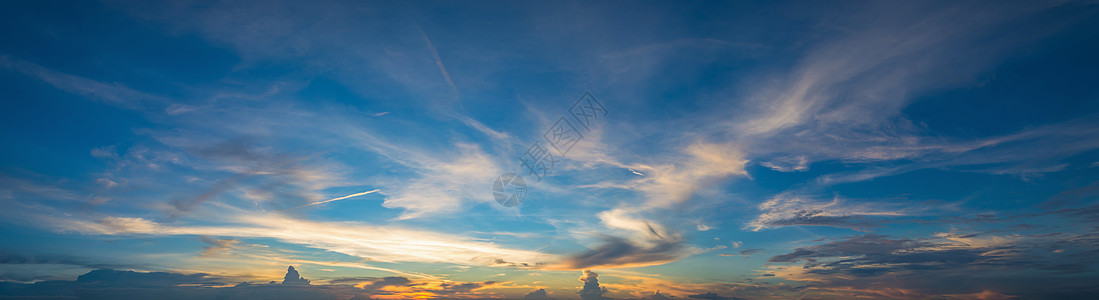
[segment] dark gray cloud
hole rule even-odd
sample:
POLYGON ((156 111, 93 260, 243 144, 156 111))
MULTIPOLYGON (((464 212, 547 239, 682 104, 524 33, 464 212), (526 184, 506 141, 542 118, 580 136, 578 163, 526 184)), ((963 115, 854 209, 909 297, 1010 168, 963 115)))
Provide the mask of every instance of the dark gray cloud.
MULTIPOLYGON (((117 263, 105 263, 100 259, 94 259, 62 254, 35 254, 31 255, 0 252, 0 265, 59 265, 66 266, 77 272, 83 272, 89 269, 103 269, 132 268, 137 266, 117 263)), ((25 282, 42 281, 59 279, 58 276, 33 273, 22 271, 18 268, 8 268, 0 267, 0 281, 8 281, 25 282)))
POLYGON ((864 235, 813 247, 799 248, 790 253, 771 257, 768 262, 795 262, 801 260, 807 260, 815 262, 817 258, 859 256, 869 259, 875 259, 884 256, 889 256, 901 250, 909 250, 917 248, 935 246, 935 244, 906 239, 890 239, 886 236, 874 235, 864 235))
POLYGON ((656 292, 655 292, 651 295, 646 296, 641 299, 646 300, 669 300, 674 298, 669 298, 669 297, 662 294, 658 291, 656 292))
MULTIPOLYGON (((0 298, 30 299, 234 299, 369 299, 375 295, 396 295, 391 292, 380 290, 384 286, 406 286, 414 288, 428 283, 417 283, 403 277, 367 278, 343 278, 332 281, 340 284, 317 285, 304 282, 297 270, 288 268, 287 278, 294 277, 299 279, 286 284, 275 283, 259 284, 244 282, 230 286, 224 279, 201 273, 185 274, 166 272, 142 272, 106 269, 93 270, 72 281, 44 281, 28 284, 0 281, 0 298), (360 289, 354 285, 365 281, 372 282, 360 289)), ((447 282, 441 285, 442 289, 432 287, 428 290, 445 298, 468 298, 474 290, 497 283, 492 281, 484 282, 456 283, 447 282)))
POLYGON ((370 283, 362 286, 363 290, 373 291, 388 286, 407 286, 412 285, 412 281, 404 277, 392 276, 394 277, 385 277, 381 278, 373 277, 349 277, 332 279, 328 280, 329 283, 339 285, 347 284, 356 285, 366 282, 370 282, 370 283))
POLYGON ((43 254, 25 255, 0 252, 0 265, 5 264, 60 264, 86 267, 93 268, 112 268, 127 267, 123 264, 99 263, 94 263, 87 259, 75 256, 60 254, 43 254))
POLYGON ((257 138, 241 137, 226 140, 217 144, 210 145, 178 138, 168 139, 188 150, 188 155, 221 167, 194 166, 201 169, 218 168, 230 170, 232 174, 217 181, 197 195, 180 197, 171 201, 168 213, 169 217, 174 219, 185 215, 199 205, 231 189, 244 186, 256 191, 271 194, 271 199, 279 199, 285 203, 273 202, 269 205, 291 207, 318 199, 310 199, 308 188, 301 185, 297 176, 310 171, 301 165, 303 158, 281 153, 271 153, 261 150, 265 145, 257 138))
POLYGON ((840 216, 826 215, 822 210, 801 210, 799 211, 791 212, 792 217, 785 219, 778 219, 760 223, 761 225, 776 226, 791 226, 795 225, 808 226, 824 226, 862 230, 877 227, 881 227, 877 220, 873 220, 862 216, 840 216))
POLYGON ((673 240, 667 239, 661 240, 651 246, 645 246, 639 245, 629 240, 617 237, 605 237, 603 244, 591 250, 571 256, 566 263, 575 269, 581 269, 602 266, 616 266, 665 262, 682 258, 684 247, 682 240, 673 240))
POLYGON ((1078 218, 1094 223, 1099 223, 1099 205, 1088 206, 1079 208, 1069 209, 1059 211, 1057 212, 1071 217, 1078 218))
POLYGON ((733 297, 728 297, 722 296, 712 292, 707 293, 693 295, 689 295, 688 298, 695 299, 701 299, 722 300, 742 300, 745 298, 733 297))
POLYGON ((738 252, 740 255, 746 256, 750 256, 756 254, 763 253, 764 251, 763 249, 757 248, 751 248, 753 249, 748 249, 742 250, 738 252))
MULTIPOLYGON (((789 278, 807 280, 814 289, 841 289, 859 291, 907 290, 922 294, 910 294, 905 297, 979 293, 989 290, 1009 295, 1017 295, 1024 298, 1059 299, 1087 298, 1089 291, 1099 290, 1099 284, 1094 283, 1088 275, 1099 269, 1099 256, 1094 247, 1099 244, 1099 237, 1092 233, 1074 235, 1064 234, 1014 237, 1009 240, 984 234, 952 235, 921 239, 895 238, 879 235, 863 235, 831 241, 817 246, 798 248, 788 253, 769 258, 770 263, 800 263, 803 274, 789 278)), ((781 269, 776 269, 777 276, 794 275, 784 273, 781 269)), ((900 296, 879 294, 873 297, 898 297, 900 296)))
POLYGON ((200 237, 200 239, 203 242, 211 246, 204 247, 200 254, 202 256, 207 257, 212 256, 216 256, 226 252, 233 248, 240 241, 236 239, 215 239, 204 236, 200 237))
POLYGON ((403 286, 408 285, 412 282, 408 278, 402 277, 384 277, 370 284, 363 287, 363 289, 368 290, 376 290, 388 286, 403 286))
POLYGON ((444 290, 435 290, 431 292, 443 295, 456 294, 469 293, 479 288, 492 285, 497 283, 494 281, 487 281, 483 282, 478 282, 460 283, 456 284, 452 283, 443 283, 439 285, 444 290))
POLYGON ((538 289, 533 291, 524 296, 524 299, 551 299, 545 289, 538 289))
POLYGON ((244 299, 337 299, 332 297, 325 298, 323 292, 302 290, 284 290, 276 291, 253 285, 240 285, 229 288, 210 288, 226 284, 218 278, 203 274, 184 274, 164 272, 142 272, 99 269, 80 276, 74 281, 43 281, 30 284, 23 284, 7 282, 0 282, 0 295, 17 299, 171 299, 214 299, 221 298, 244 299))
POLYGON ((300 276, 299 272, 292 266, 289 266, 287 271, 282 282, 283 285, 309 285, 310 281, 300 276))
POLYGON ((89 272, 83 275, 78 276, 76 282, 110 286, 143 287, 156 287, 173 286, 183 284, 211 286, 223 284, 215 278, 212 278, 207 275, 202 273, 190 274, 184 274, 164 272, 148 272, 122 271, 110 269, 97 269, 89 272))
POLYGON ((746 258, 747 258, 753 255, 763 253, 765 252, 765 250, 760 248, 754 248, 750 249, 746 249, 738 251, 736 254, 728 254, 722 253, 717 255, 724 256, 742 256, 746 258))

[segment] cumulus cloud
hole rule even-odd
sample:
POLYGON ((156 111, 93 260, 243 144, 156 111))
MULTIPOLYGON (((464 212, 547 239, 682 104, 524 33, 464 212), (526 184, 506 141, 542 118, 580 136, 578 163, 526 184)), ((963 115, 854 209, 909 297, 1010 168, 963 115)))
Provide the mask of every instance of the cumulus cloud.
POLYGON ((540 288, 531 292, 524 296, 524 299, 551 299, 545 289, 540 288))
POLYGON ((589 270, 583 270, 583 276, 578 280, 584 283, 583 286, 579 292, 581 300, 598 300, 607 299, 602 295, 608 292, 605 288, 600 286, 598 279, 598 274, 589 270))
POLYGON ((282 283, 284 285, 309 285, 310 281, 301 276, 298 272, 293 266, 289 266, 286 274, 282 283))
POLYGON ((656 292, 655 292, 651 295, 646 296, 641 299, 645 300, 668 300, 672 299, 662 294, 658 291, 656 292))

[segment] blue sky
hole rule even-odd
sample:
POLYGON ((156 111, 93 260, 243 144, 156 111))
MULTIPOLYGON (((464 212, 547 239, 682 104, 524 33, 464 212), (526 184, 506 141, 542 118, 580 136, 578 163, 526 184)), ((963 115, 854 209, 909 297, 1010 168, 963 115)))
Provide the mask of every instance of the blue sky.
POLYGON ((0 291, 12 295, 59 293, 81 288, 102 292, 88 297, 123 297, 136 284, 152 295, 205 298, 234 293, 241 297, 371 298, 742 299, 980 299, 1091 298, 1098 291, 1099 237, 1099 6, 1095 1, 743 2, 632 2, 90 1, 37 1, 4 4, 0 12, 0 127, 0 291), (520 205, 500 205, 491 193, 495 180, 515 172, 527 183, 520 205), (580 138, 565 152, 552 147, 551 135, 563 119, 580 138), (535 175, 522 161, 541 147, 554 159, 535 175), (280 285, 289 264, 311 281, 309 285, 280 285))

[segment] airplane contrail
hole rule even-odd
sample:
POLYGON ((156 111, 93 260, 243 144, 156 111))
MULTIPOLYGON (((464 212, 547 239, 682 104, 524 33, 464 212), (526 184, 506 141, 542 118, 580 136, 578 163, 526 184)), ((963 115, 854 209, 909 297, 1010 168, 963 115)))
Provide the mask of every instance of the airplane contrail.
POLYGON ((379 191, 379 189, 375 189, 370 191, 362 192, 349 195, 335 198, 316 202, 307 204, 297 207, 298 208, 315 205, 326 203, 334 201, 342 200, 350 198, 364 195, 374 193, 379 191))

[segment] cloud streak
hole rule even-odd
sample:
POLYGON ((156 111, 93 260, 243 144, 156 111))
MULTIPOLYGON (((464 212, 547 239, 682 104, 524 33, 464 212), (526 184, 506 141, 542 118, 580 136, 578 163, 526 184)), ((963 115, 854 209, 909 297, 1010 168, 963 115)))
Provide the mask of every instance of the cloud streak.
POLYGON ((491 243, 480 242, 470 238, 427 231, 393 227, 369 225, 355 222, 311 222, 274 214, 262 215, 245 214, 230 218, 234 223, 212 226, 180 226, 163 224, 140 218, 118 217, 107 217, 97 221, 76 220, 41 216, 39 220, 55 226, 60 230, 100 235, 124 235, 174 236, 185 235, 216 236, 246 238, 273 238, 289 243, 303 245, 361 258, 367 261, 394 262, 422 262, 480 266, 495 266, 501 261, 507 261, 524 268, 537 268, 559 259, 553 255, 531 251, 507 248, 491 243))
POLYGON ((768 227, 791 226, 797 225, 810 226, 826 226, 857 229, 880 226, 867 218, 877 217, 894 217, 907 215, 907 211, 895 209, 884 209, 885 204, 872 203, 864 204, 845 203, 838 196, 827 202, 808 199, 787 193, 776 196, 758 205, 758 209, 762 212, 755 219, 745 226, 755 232, 768 227))
POLYGON ((365 195, 373 193, 380 191, 379 189, 369 191, 352 194, 345 196, 334 198, 322 201, 315 202, 304 205, 297 207, 298 208, 316 205, 342 200, 346 199, 365 195))
POLYGON ((18 71, 27 75, 35 77, 63 91, 91 98, 108 104, 130 109, 149 108, 166 105, 169 100, 163 97, 135 90, 120 84, 109 84, 49 69, 36 64, 6 55, 0 55, 0 66, 12 70, 18 71))

